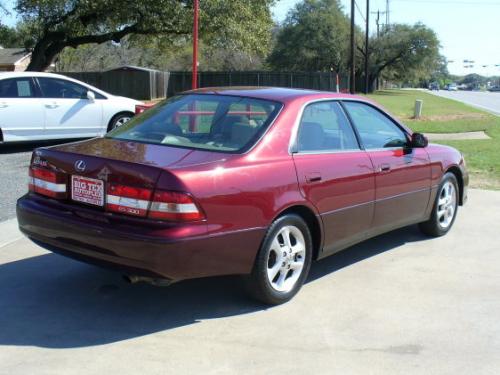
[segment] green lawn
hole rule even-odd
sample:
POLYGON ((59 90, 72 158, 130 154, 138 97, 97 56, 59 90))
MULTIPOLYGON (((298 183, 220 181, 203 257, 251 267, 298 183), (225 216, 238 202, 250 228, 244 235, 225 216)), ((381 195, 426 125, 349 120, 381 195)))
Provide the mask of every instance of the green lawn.
POLYGON ((415 131, 431 133, 451 133, 484 130, 492 139, 486 140, 440 141, 439 143, 450 145, 460 150, 465 156, 471 175, 471 186, 476 187, 500 189, 500 117, 488 113, 453 100, 438 97, 427 92, 403 90, 387 90, 368 95, 371 99, 377 102, 415 131), (412 119, 415 99, 423 99, 422 119, 418 120, 412 119))

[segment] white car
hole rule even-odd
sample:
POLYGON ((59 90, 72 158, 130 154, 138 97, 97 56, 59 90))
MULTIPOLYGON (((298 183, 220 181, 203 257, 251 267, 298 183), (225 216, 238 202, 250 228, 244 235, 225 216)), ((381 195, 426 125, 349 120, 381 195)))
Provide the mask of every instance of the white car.
POLYGON ((110 130, 127 122, 135 114, 135 106, 144 103, 131 99, 112 95, 80 81, 56 74, 32 72, 0 73, 0 143, 70 138, 84 138, 101 136, 110 130))

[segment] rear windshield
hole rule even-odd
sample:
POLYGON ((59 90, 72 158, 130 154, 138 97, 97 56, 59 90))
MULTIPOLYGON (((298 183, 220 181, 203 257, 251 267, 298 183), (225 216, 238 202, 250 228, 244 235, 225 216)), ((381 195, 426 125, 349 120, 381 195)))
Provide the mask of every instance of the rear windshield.
POLYGON ((246 151, 253 146, 276 116, 282 105, 275 102, 244 97, 204 94, 182 95, 174 97, 163 102, 135 117, 124 125, 108 133, 105 137, 110 138, 173 146, 233 153, 246 151))

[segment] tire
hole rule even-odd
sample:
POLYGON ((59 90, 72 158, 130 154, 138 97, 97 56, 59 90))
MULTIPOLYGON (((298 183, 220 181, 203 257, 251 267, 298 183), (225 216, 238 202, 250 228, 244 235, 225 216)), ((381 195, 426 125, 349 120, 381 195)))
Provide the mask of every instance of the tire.
POLYGON ((276 219, 269 228, 256 258, 252 273, 245 278, 245 285, 251 296, 260 301, 270 305, 277 305, 288 301, 299 291, 308 275, 311 263, 313 248, 310 230, 305 222, 299 215, 289 214, 276 219))
POLYGON ((127 122, 134 116, 132 113, 122 112, 123 113, 119 113, 112 118, 108 126, 108 131, 110 131, 116 128, 121 126, 127 122))
POLYGON ((438 189, 430 218, 426 221, 419 224, 419 227, 422 232, 428 236, 437 237, 445 235, 452 227, 456 218, 458 208, 459 194, 458 183, 454 174, 450 173, 446 173, 443 177, 438 189))

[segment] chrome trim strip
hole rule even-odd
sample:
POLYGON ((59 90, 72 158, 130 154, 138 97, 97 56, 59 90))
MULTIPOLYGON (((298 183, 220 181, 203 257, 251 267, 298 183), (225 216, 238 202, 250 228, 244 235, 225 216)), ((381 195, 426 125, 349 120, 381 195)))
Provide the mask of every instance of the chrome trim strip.
POLYGON ((297 152, 293 154, 296 158, 296 156, 307 155, 312 155, 333 154, 353 153, 358 152, 365 152, 365 150, 357 149, 347 149, 343 150, 334 150, 328 151, 330 150, 322 151, 307 151, 297 152))
MULTIPOLYGON (((307 106, 316 103, 327 102, 338 102, 339 104, 344 101, 356 102, 366 104, 382 113, 386 116, 402 131, 409 137, 410 135, 404 126, 390 115, 374 105, 373 103, 363 100, 360 98, 320 98, 318 99, 313 99, 304 103, 300 109, 293 125, 289 143, 288 151, 290 155, 306 154, 306 152, 299 152, 295 151, 298 132, 303 113, 307 106)), ((395 150, 405 148, 401 146, 402 147, 394 147, 378 149, 367 149, 365 150, 361 148, 357 151, 367 151, 365 152, 388 150, 395 150)), ((355 126, 345 112, 344 114, 348 122, 351 127, 355 127, 355 126)), ((345 152, 345 150, 337 150, 333 151, 329 151, 326 153, 338 153, 345 152)), ((322 154, 325 152, 307 152, 307 154, 322 154)), ((342 112, 346 110, 341 106, 342 112)), ((355 129, 352 130, 356 133, 355 129)))
POLYGON ((419 189, 408 192, 403 193, 392 196, 379 199, 375 199, 374 201, 370 201, 357 204, 345 207, 340 208, 323 213, 319 214, 321 216, 327 215, 342 211, 359 207, 365 205, 370 204, 374 204, 388 200, 401 197, 408 195, 426 191, 426 190, 430 191, 430 190, 435 187, 431 187, 427 188, 419 189))
POLYGON ((377 199, 376 198, 375 203, 384 201, 389 200, 395 198, 397 198, 412 194, 418 193, 426 191, 430 191, 431 189, 429 186, 428 188, 424 188, 415 190, 408 192, 403 193, 392 196, 379 199, 377 199))
POLYGON ((107 194, 106 197, 106 203, 109 204, 117 205, 126 207, 130 208, 134 208, 138 209, 147 210, 149 206, 149 201, 132 198, 125 197, 107 194))

